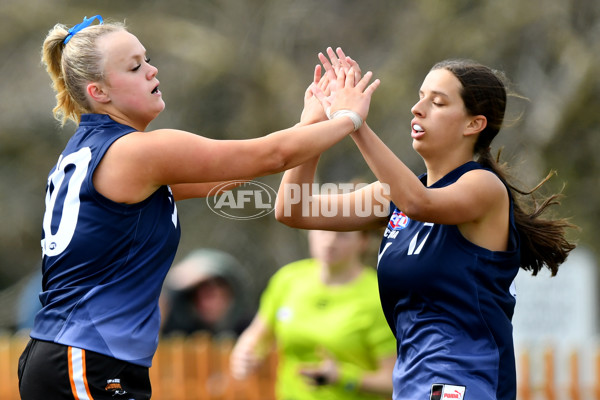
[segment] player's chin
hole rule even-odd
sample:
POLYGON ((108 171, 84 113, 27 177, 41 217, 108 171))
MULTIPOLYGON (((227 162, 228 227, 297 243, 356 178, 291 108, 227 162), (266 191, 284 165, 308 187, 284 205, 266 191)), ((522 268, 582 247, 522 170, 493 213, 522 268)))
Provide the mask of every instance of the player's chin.
POLYGON ((156 106, 154 109, 154 113, 155 113, 154 117, 156 117, 166 108, 166 104, 162 98, 160 98, 156 105, 156 106))
POLYGON ((421 147, 421 143, 419 139, 415 139, 413 138, 412 142, 412 146, 415 151, 419 152, 419 148, 421 147))

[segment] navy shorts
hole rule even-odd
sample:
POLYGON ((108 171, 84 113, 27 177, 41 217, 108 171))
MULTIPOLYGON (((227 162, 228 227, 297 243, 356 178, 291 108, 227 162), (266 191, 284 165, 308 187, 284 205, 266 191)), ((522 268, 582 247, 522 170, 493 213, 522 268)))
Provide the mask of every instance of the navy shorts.
POLYGON ((139 400, 151 398, 151 388, 148 368, 136 365, 97 353, 55 343, 31 339, 27 345, 19 360, 18 372, 21 400, 109 400, 139 400))

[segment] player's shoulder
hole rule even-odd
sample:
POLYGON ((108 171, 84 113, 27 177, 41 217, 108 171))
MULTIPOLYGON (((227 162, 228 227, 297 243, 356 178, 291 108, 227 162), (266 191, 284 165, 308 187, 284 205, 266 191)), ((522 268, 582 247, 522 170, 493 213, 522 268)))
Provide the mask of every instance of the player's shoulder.
POLYGON ((457 181, 457 184, 466 185, 483 193, 487 193, 490 195, 494 195, 498 193, 506 192, 507 189, 505 184, 497 174, 488 169, 481 168, 471 170, 463 174, 457 181))
POLYGON ((466 171, 457 179, 462 180, 468 179, 473 180, 481 180, 502 182, 497 174, 493 171, 487 168, 482 167, 476 168, 466 171))

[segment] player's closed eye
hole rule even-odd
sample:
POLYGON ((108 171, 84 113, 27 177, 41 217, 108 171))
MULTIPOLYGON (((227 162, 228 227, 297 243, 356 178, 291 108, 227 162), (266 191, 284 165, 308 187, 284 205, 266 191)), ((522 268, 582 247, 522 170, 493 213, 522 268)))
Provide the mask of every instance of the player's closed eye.
MULTIPOLYGON (((131 70, 133 71, 138 71, 141 66, 141 64, 138 65, 131 70)), ((144 61, 149 64, 150 62, 150 58, 145 58, 144 61)))

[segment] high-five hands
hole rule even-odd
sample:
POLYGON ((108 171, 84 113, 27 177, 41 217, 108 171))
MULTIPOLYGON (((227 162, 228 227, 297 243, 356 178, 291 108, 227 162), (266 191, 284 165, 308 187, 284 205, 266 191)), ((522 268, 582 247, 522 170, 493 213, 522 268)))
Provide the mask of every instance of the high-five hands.
POLYGON ((322 64, 325 70, 325 75, 329 80, 334 81, 337 79, 338 73, 341 69, 347 74, 351 67, 355 75, 355 81, 360 81, 362 74, 359 64, 354 60, 348 56, 346 56, 342 49, 339 46, 334 53, 331 47, 326 48, 327 56, 322 53, 318 53, 318 57, 322 64))
POLYGON ((312 83, 308 87, 305 92, 304 101, 304 108, 302 112, 300 120, 302 124, 307 125, 313 123, 327 120, 328 118, 323 107, 317 97, 313 95, 313 86, 317 86, 320 91, 326 96, 330 96, 331 92, 330 85, 335 84, 330 82, 329 76, 336 76, 334 75, 328 75, 322 76, 321 74, 322 70, 320 65, 316 65, 314 72, 314 78, 312 83))
POLYGON ((315 67, 313 81, 306 91, 304 99, 304 108, 301 115, 301 124, 308 124, 336 117, 347 116, 351 118, 355 126, 355 131, 367 117, 372 94, 380 84, 379 78, 369 84, 373 74, 369 71, 363 77, 360 67, 356 61, 346 55, 341 48, 337 48, 335 53, 329 46, 326 50, 328 57, 319 52, 318 57, 322 64, 315 67))
POLYGON ((310 88, 315 97, 319 100, 327 115, 330 119, 343 116, 347 116, 351 118, 357 130, 368 115, 371 97, 381 82, 377 79, 369 84, 372 77, 372 72, 368 72, 361 78, 362 73, 358 64, 343 53, 342 49, 338 48, 337 56, 329 46, 327 50, 329 59, 319 52, 319 57, 326 72, 321 78, 321 71, 319 67, 315 68, 315 79, 310 88), (320 84, 324 79, 327 84, 320 84))

